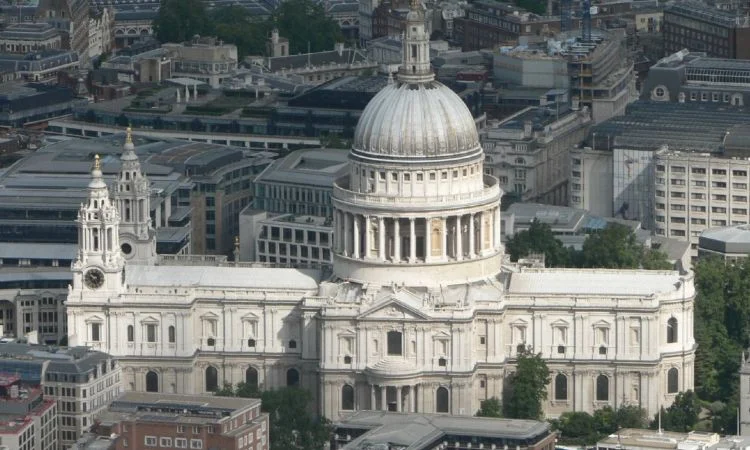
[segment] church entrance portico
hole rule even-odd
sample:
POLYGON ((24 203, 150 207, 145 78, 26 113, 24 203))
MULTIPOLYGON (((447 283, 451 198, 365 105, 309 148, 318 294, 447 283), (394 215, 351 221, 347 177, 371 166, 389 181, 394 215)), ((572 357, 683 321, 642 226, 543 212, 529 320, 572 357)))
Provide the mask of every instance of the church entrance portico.
POLYGON ((394 412, 417 412, 417 388, 418 384, 404 385, 370 384, 370 409, 374 410, 394 412))

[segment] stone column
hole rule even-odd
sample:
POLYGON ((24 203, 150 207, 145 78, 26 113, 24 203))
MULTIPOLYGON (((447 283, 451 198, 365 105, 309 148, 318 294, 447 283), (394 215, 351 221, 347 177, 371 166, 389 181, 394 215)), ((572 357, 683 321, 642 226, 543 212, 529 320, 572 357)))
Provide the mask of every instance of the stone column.
POLYGON ((365 225, 364 223, 365 231, 365 250, 364 254, 367 259, 371 258, 372 241, 373 237, 372 232, 371 220, 370 216, 365 216, 365 225))
POLYGON ((469 214, 469 226, 468 230, 469 236, 469 245, 468 258, 474 258, 475 254, 475 238, 474 234, 475 230, 474 225, 474 214, 469 214))
POLYGON ((479 253, 480 255, 484 254, 485 249, 484 244, 485 240, 486 232, 484 225, 484 210, 483 212, 477 213, 479 225, 479 241, 480 239, 479 248, 479 253))
POLYGON ((352 215, 353 227, 353 258, 358 259, 360 258, 360 240, 359 221, 358 216, 355 214, 352 215))
POLYGON ((493 231, 493 248, 499 248, 501 244, 501 235, 500 212, 500 207, 494 209, 493 220, 492 219, 493 231))
POLYGON ((432 253, 431 230, 432 218, 425 218, 425 254, 424 261, 429 262, 432 258, 432 253))
POLYGON ((382 385, 380 386, 381 402, 381 409, 382 411, 386 411, 388 410, 387 405, 387 399, 386 395, 387 391, 387 387, 382 385))
POLYGON ((351 217, 349 213, 343 211, 344 220, 343 253, 346 256, 350 256, 351 249, 349 247, 349 242, 351 235, 351 217))
POLYGON ((370 410, 376 410, 376 400, 375 385, 370 384, 370 393, 371 401, 370 410))
POLYGON ((409 391, 409 412, 416 412, 416 385, 411 385, 409 391))
POLYGON ((460 261, 463 259, 463 244, 462 239, 463 241, 462 218, 460 215, 456 217, 456 259, 460 261))
POLYGON ((396 398, 397 400, 396 404, 397 408, 397 412, 401 412, 402 410, 402 388, 403 387, 400 386, 396 387, 396 398))
POLYGON ((442 230, 441 247, 442 259, 448 259, 447 246, 447 233, 448 223, 446 217, 441 217, 442 225, 442 230))
POLYGON ((401 260, 401 251, 400 246, 401 242, 400 233, 400 227, 399 218, 395 218, 393 226, 394 246, 394 254, 392 259, 397 262, 401 260))
POLYGON ((383 217, 378 217, 378 244, 379 260, 384 261, 386 257, 385 244, 385 221, 383 217))
POLYGON ((409 262, 413 263, 416 258, 416 243, 415 222, 415 218, 409 218, 410 222, 410 253, 409 262))

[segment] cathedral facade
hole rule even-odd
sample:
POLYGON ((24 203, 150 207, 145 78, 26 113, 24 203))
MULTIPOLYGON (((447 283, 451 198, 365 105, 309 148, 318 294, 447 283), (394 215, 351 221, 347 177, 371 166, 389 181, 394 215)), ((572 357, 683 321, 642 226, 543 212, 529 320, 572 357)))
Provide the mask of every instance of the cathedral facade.
POLYGON ((460 98, 435 80, 429 64, 429 40, 420 6, 414 1, 407 19, 403 64, 396 78, 374 97, 361 116, 350 155, 349 174, 334 184, 334 266, 332 275, 316 270, 261 267, 198 256, 167 258, 156 255, 149 215, 148 181, 140 168, 130 135, 126 138, 121 171, 111 195, 96 161, 87 201, 79 210, 79 249, 67 302, 69 342, 108 352, 121 360, 128 390, 185 393, 210 392, 226 384, 244 382, 264 390, 295 384, 312 392, 322 415, 335 420, 355 410, 383 410, 474 415, 483 399, 502 396, 504 381, 513 371, 517 353, 528 346, 543 355, 552 374, 544 409, 550 417, 571 410, 591 412, 604 406, 640 405, 653 415, 660 406, 670 404, 678 392, 693 388, 694 342, 692 328, 694 292, 693 275, 669 271, 523 268, 508 261, 500 239, 500 188, 496 178, 484 174, 484 156, 472 116, 460 98))

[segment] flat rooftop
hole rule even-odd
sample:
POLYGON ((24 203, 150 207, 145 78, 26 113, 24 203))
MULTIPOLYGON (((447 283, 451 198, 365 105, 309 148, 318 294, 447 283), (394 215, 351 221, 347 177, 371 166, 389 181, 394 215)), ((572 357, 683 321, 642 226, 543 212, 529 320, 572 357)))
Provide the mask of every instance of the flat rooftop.
POLYGON ((348 151, 341 149, 324 149, 305 149, 296 151, 279 160, 275 161, 256 177, 255 183, 263 182, 289 184, 299 184, 307 186, 317 186, 332 189, 334 180, 348 173, 348 151))
POLYGON ((723 227, 710 228, 703 231, 699 238, 699 248, 726 254, 740 254, 745 255, 750 254, 750 224, 738 225, 723 227))
POLYGON ((673 271, 641 270, 576 269, 523 269, 519 272, 511 274, 508 290, 509 295, 548 295, 563 294, 568 296, 601 295, 608 295, 620 297, 636 297, 649 296, 656 294, 673 292, 682 286, 682 278, 679 272, 673 271))
POLYGON ((407 449, 421 449, 445 435, 465 435, 481 437, 500 437, 520 439, 531 439, 545 436, 550 433, 549 426, 543 422, 528 420, 500 419, 463 416, 455 416, 431 414, 400 413, 377 411, 360 411, 337 423, 336 428, 340 429, 353 428, 370 430, 345 446, 345 450, 367 449, 379 444, 386 444, 407 449))

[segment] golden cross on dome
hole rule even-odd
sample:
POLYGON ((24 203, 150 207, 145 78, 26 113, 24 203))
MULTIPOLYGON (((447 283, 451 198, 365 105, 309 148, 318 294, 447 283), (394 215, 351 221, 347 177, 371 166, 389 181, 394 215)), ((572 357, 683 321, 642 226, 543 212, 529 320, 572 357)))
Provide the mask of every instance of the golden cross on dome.
POLYGON ((94 170, 101 170, 101 166, 100 157, 97 153, 95 156, 94 166, 94 170))
POLYGON ((126 139, 125 143, 127 144, 131 144, 133 143, 132 138, 132 129, 129 125, 126 129, 126 139))

